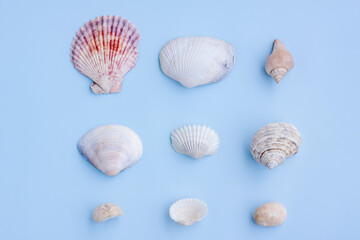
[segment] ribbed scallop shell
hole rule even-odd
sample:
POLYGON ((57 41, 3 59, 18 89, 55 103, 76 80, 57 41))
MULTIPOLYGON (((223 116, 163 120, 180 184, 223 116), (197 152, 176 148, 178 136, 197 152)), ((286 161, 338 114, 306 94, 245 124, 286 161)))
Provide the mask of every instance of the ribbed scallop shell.
POLYGON ((203 156, 215 154, 218 149, 219 143, 219 139, 218 135, 214 130, 207 126, 203 125, 187 125, 174 130, 171 134, 172 147, 179 153, 188 155, 193 158, 198 159, 202 158, 203 156))
POLYGON ((221 40, 209 37, 197 37, 191 36, 189 37, 183 37, 171 40, 164 46, 160 53, 160 62, 162 71, 168 76, 173 79, 180 82, 184 86, 189 88, 219 81, 227 75, 231 70, 235 61, 235 50, 231 44, 221 40))
POLYGON ((185 226, 189 226, 196 222, 200 221, 207 215, 208 209, 206 203, 200 200, 192 198, 188 198, 184 199, 181 199, 172 204, 169 210, 170 217, 176 222, 177 222, 185 226))
POLYGON ((139 160, 143 152, 143 148, 141 140, 135 132, 124 126, 112 124, 114 125, 105 125, 94 128, 85 134, 78 142, 78 149, 94 166, 104 173, 110 176, 116 175, 121 171, 131 166, 139 160))
POLYGON ((255 160, 261 164, 267 166, 270 170, 280 165, 284 162, 285 159, 297 153, 301 142, 301 137, 299 132, 292 124, 279 122, 281 123, 271 123, 266 125, 256 132, 256 133, 253 137, 251 144, 251 151, 253 156, 255 160))
POLYGON ((120 91, 124 75, 135 66, 138 55, 138 49, 137 47, 140 35, 134 25, 124 18, 116 16, 102 16, 88 22, 78 31, 72 44, 71 53, 71 60, 75 67, 79 72, 92 79, 94 82, 91 86, 92 91, 97 94, 104 93, 115 93, 120 91))

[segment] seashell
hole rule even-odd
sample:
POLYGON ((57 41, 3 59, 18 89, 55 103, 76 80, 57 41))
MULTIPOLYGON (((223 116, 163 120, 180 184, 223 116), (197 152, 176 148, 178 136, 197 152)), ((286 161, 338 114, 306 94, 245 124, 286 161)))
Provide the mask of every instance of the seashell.
POLYGON ((274 80, 278 83, 279 83, 281 79, 285 76, 287 72, 291 70, 294 66, 294 61, 292 56, 290 52, 286 50, 285 46, 284 45, 281 41, 276 39, 274 42, 274 45, 273 50, 271 54, 268 58, 265 65, 265 69, 268 74, 271 75, 274 80))
POLYGON ((113 125, 105 125, 94 128, 85 134, 78 142, 78 149, 94 166, 104 173, 110 176, 116 175, 121 171, 131 166, 139 160, 143 152, 143 148, 141 140, 135 132, 124 126, 112 124, 113 125))
POLYGON ((199 37, 192 36, 188 37, 183 37, 171 40, 164 46, 160 53, 160 62, 162 71, 171 78, 179 82, 186 87, 190 88, 219 81, 229 73, 233 67, 235 60, 235 50, 231 44, 221 40, 209 37, 199 37))
POLYGON ((93 220, 98 223, 103 222, 116 217, 124 215, 121 209, 115 204, 109 203, 105 203, 100 205, 94 210, 93 215, 93 220))
POLYGON ((169 210, 170 217, 176 222, 177 222, 185 226, 189 226, 196 222, 200 221, 207 215, 208 209, 206 203, 200 200, 192 198, 184 198, 186 199, 181 199, 172 204, 169 210))
POLYGON ((80 72, 94 81, 91 86, 92 91, 97 94, 104 93, 115 93, 120 91, 124 75, 135 66, 138 55, 138 50, 137 46, 140 38, 140 34, 133 24, 121 17, 115 16, 102 16, 88 22, 78 31, 72 44, 71 53, 71 60, 75 67, 80 72))
POLYGON ((253 137, 251 144, 251 151, 254 158, 257 162, 268 167, 270 170, 282 164, 285 159, 297 153, 301 142, 301 138, 300 134, 296 128, 292 125, 288 123, 271 123, 266 125, 256 132, 256 133, 253 137))
POLYGON ((270 227, 277 226, 281 224, 285 221, 287 217, 287 213, 286 209, 281 203, 275 202, 271 202, 264 204, 257 208, 254 214, 254 219, 257 224, 261 226, 270 227))
POLYGON ((195 159, 199 159, 207 155, 215 154, 218 149, 219 143, 219 138, 217 133, 209 127, 204 125, 187 125, 174 130, 171 134, 172 147, 179 153, 187 155, 195 159))

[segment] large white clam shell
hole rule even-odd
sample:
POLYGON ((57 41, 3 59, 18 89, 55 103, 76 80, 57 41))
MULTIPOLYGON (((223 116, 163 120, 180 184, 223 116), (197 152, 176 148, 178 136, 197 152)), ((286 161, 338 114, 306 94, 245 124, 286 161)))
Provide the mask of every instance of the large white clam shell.
POLYGON ((143 146, 140 138, 134 131, 124 126, 112 124, 113 125, 105 125, 94 128, 85 134, 78 142, 78 149, 94 166, 104 173, 110 176, 116 175, 121 171, 131 166, 139 160, 143 151, 143 146))
POLYGON ((205 125, 187 125, 174 130, 171 134, 172 147, 179 153, 188 155, 195 159, 199 159, 207 155, 215 154, 218 149, 219 145, 219 139, 218 135, 214 130, 209 127, 205 125))
POLYGON ((196 222, 200 221, 207 215, 208 209, 206 203, 200 200, 192 198, 184 198, 186 199, 181 199, 172 204, 169 210, 170 217, 175 221, 185 226, 189 226, 196 222))
POLYGON ((115 93, 120 91, 124 75, 135 66, 138 55, 138 50, 137 46, 140 38, 140 34, 133 24, 121 17, 115 16, 102 16, 88 22, 79 30, 74 38, 71 50, 71 60, 75 67, 80 72, 94 81, 91 87, 92 91, 97 94, 104 93, 115 93))
POLYGON ((183 37, 171 40, 164 46, 160 53, 160 62, 162 71, 168 76, 173 79, 180 82, 184 86, 189 88, 219 81, 227 75, 231 70, 235 61, 235 50, 231 44, 219 39, 208 37, 202 37, 190 36, 188 37, 183 37))
POLYGON ((292 124, 280 122, 278 123, 271 123, 266 125, 259 130, 254 134, 251 144, 251 151, 254 158, 257 162, 268 167, 270 170, 282 164, 285 159, 297 153, 301 142, 301 137, 299 131, 292 124))

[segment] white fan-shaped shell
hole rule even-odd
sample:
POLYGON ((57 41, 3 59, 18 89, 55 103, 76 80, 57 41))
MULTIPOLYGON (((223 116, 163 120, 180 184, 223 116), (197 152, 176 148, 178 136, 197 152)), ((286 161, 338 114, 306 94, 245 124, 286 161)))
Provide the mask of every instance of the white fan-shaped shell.
POLYGON ((130 129, 124 126, 112 124, 113 125, 105 125, 94 128, 84 135, 78 142, 78 149, 94 166, 107 175, 113 176, 117 174, 121 171, 129 167, 138 161, 142 155, 143 149, 142 143, 138 135, 130 129))
POLYGON ((297 153, 301 142, 301 137, 299 132, 292 124, 279 122, 281 123, 271 123, 266 125, 259 130, 253 137, 251 145, 251 151, 253 156, 255 160, 261 164, 267 166, 270 170, 280 165, 284 162, 285 159, 297 153))
POLYGON ((71 51, 71 60, 74 65, 80 72, 94 81, 91 87, 93 92, 97 94, 102 93, 114 93, 120 91, 124 75, 135 66, 138 55, 138 49, 137 47, 140 35, 134 25, 124 18, 116 16, 102 16, 88 22, 79 30, 74 38, 71 51))
POLYGON ((186 199, 181 199, 172 204, 169 210, 170 217, 176 222, 177 222, 185 226, 189 226, 196 222, 200 221, 207 215, 208 209, 206 203, 200 200, 192 198, 184 198, 186 199))
POLYGON ((171 134, 172 147, 179 153, 188 155, 195 159, 199 159, 207 155, 215 154, 218 149, 219 143, 219 139, 218 135, 214 130, 207 126, 203 125, 187 125, 174 130, 171 134))
POLYGON ((189 88, 219 81, 227 75, 231 70, 235 61, 235 50, 231 44, 221 40, 209 37, 199 37, 191 36, 189 37, 183 37, 171 40, 164 46, 160 53, 160 62, 162 71, 168 76, 173 79, 180 82, 184 86, 189 88))

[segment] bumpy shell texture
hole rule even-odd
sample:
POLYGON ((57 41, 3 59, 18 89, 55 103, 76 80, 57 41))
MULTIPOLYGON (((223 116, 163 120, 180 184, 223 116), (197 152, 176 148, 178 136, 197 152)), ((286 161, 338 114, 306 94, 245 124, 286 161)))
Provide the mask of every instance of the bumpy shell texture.
POLYGON ((297 153, 301 142, 301 137, 299 131, 292 125, 288 123, 270 123, 261 128, 253 137, 251 144, 251 151, 254 158, 257 162, 268 167, 270 170, 282 164, 285 159, 297 153))
POLYGON ((171 134, 172 146, 177 153, 185 154, 195 159, 199 159, 207 155, 215 154, 218 149, 219 143, 219 138, 217 133, 209 127, 204 125, 187 125, 174 130, 171 134))
POLYGON ((92 91, 97 94, 104 93, 115 93, 120 91, 124 75, 134 67, 138 56, 138 50, 137 46, 140 38, 140 35, 134 25, 124 18, 116 16, 102 16, 88 22, 78 31, 72 44, 71 53, 71 60, 75 67, 81 73, 93 80, 94 82, 91 86, 92 91))
POLYGON ((281 224, 285 221, 287 217, 287 213, 286 209, 281 203, 275 202, 271 202, 264 204, 257 208, 254 214, 254 219, 257 224, 261 226, 270 227, 277 226, 281 224))
POLYGON ((116 175, 121 171, 129 167, 138 161, 142 155, 143 149, 142 143, 138 135, 130 129, 124 126, 112 124, 114 125, 105 125, 92 129, 81 138, 78 143, 78 149, 92 164, 102 172, 110 176, 116 175))
POLYGON ((265 69, 268 74, 271 75, 276 82, 279 83, 281 79, 285 76, 287 72, 291 70, 294 66, 294 61, 292 56, 290 52, 286 50, 285 46, 284 45, 281 41, 276 39, 274 42, 274 45, 273 50, 271 54, 268 58, 265 65, 265 69))
POLYGON ((115 204, 109 203, 105 203, 100 205, 94 210, 93 215, 93 220, 98 223, 103 222, 116 217, 118 216, 122 216, 123 214, 122 210, 115 204))
POLYGON ((219 81, 229 73, 233 67, 235 60, 235 50, 231 44, 218 39, 207 37, 183 37, 171 40, 164 46, 160 53, 160 62, 162 71, 171 78, 179 82, 186 87, 190 88, 195 86, 207 84, 219 81))
POLYGON ((170 207, 169 212, 170 216, 174 221, 179 223, 185 226, 189 226, 196 222, 200 221, 207 215, 208 209, 206 203, 200 200, 192 198, 187 198, 185 199, 181 199, 177 201, 170 207))

